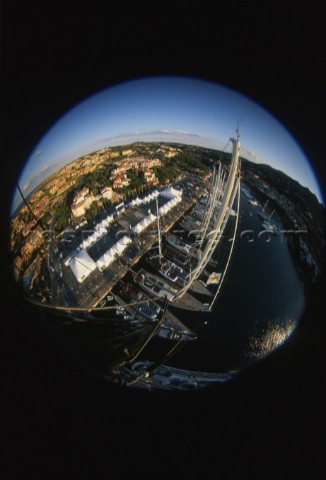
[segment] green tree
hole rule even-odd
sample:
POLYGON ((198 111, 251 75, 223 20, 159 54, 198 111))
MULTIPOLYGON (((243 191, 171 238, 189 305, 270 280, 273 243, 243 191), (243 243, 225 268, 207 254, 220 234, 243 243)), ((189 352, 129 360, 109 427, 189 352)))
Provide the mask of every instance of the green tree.
POLYGON ((70 209, 68 203, 68 198, 66 197, 58 208, 55 215, 56 215, 55 222, 55 230, 58 234, 68 226, 71 215, 70 209))
POLYGON ((98 202, 93 202, 90 207, 87 211, 85 215, 87 220, 90 221, 90 220, 94 220, 99 213, 103 210, 103 206, 98 202))

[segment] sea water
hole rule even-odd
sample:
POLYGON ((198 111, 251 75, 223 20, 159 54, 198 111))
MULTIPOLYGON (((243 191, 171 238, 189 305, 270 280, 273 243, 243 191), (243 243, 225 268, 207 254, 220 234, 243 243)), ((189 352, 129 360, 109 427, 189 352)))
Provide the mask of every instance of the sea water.
MULTIPOLYGON (((283 234, 272 235, 266 234, 258 235, 263 230, 262 221, 258 214, 260 208, 250 205, 246 197, 241 195, 239 220, 233 254, 221 289, 211 313, 193 312, 177 309, 175 311, 179 318, 192 328, 198 328, 197 341, 186 342, 180 351, 166 363, 184 369, 214 372, 221 372, 227 370, 241 370, 260 359, 265 357, 285 342, 297 325, 305 308, 305 294, 288 243, 288 237, 283 234)), ((168 351, 174 345, 161 342, 155 345, 155 349, 168 351)), ((282 226, 281 219, 274 217, 270 220, 281 230, 282 226)))

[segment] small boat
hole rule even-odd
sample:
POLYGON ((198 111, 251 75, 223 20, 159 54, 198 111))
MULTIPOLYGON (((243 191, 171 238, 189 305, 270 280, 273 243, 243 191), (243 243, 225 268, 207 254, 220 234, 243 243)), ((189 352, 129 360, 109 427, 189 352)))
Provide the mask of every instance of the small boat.
POLYGON ((270 223, 268 220, 265 220, 262 224, 262 228, 266 231, 267 231, 273 234, 277 234, 277 229, 275 225, 270 223))
POLYGON ((168 282, 166 282, 161 278, 142 269, 141 269, 134 278, 134 281, 140 286, 147 292, 155 297, 164 298, 166 297, 169 301, 172 301, 178 292, 178 290, 170 285, 168 282))
POLYGON ((130 304, 133 309, 143 316, 150 320, 154 321, 158 316, 160 312, 161 308, 158 304, 144 293, 141 289, 130 283, 126 283, 121 285, 120 292, 119 292, 123 300, 130 304))
POLYGON ((157 336, 164 339, 178 341, 191 341, 196 339, 197 338, 194 333, 190 332, 184 330, 178 326, 169 325, 167 324, 163 324, 157 333, 157 336))
POLYGON ((166 236, 166 240, 168 244, 185 254, 189 255, 191 251, 191 245, 185 242, 179 237, 173 234, 169 234, 166 236))
POLYGON ((167 340, 187 342, 197 339, 196 334, 188 327, 183 323, 180 320, 175 314, 168 310, 163 317, 163 321, 156 335, 167 340))
POLYGON ((212 373, 206 372, 185 370, 166 365, 159 364, 149 361, 137 361, 128 366, 123 367, 119 372, 123 379, 126 385, 136 388, 141 388, 149 390, 155 389, 172 390, 198 390, 207 388, 213 385, 223 383, 233 378, 239 371, 232 371, 217 373, 212 373))
POLYGON ((157 256, 149 256, 147 259, 148 262, 154 269, 158 270, 161 275, 166 279, 173 283, 177 282, 181 285, 183 285, 185 281, 185 273, 183 269, 172 261, 162 256, 161 257, 157 256))
POLYGON ((169 280, 174 283, 178 280, 185 281, 184 273, 183 269, 171 261, 167 259, 164 259, 159 270, 159 273, 168 280, 169 280))
POLYGON ((177 252, 171 248, 167 246, 163 246, 163 252, 165 256, 169 258, 172 262, 182 267, 183 271, 187 265, 188 268, 194 268, 196 264, 196 263, 195 259, 184 254, 180 252, 177 252))
POLYGON ((252 200, 253 197, 252 196, 250 192, 243 186, 242 185, 241 190, 242 192, 248 200, 252 200))

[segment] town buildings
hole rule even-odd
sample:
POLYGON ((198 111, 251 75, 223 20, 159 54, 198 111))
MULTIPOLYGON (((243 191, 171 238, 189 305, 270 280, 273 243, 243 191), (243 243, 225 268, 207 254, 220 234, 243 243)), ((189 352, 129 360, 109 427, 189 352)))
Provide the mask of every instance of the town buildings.
POLYGON ((130 181, 127 175, 128 170, 134 170, 138 172, 142 172, 145 181, 148 186, 153 186, 158 184, 158 180, 152 168, 156 167, 161 165, 161 160, 158 158, 153 158, 134 157, 125 159, 115 163, 116 166, 111 172, 110 180, 113 182, 113 188, 120 188, 125 187, 130 185, 130 181))
POLYGON ((36 249, 38 249, 43 242, 43 237, 41 232, 41 228, 42 227, 38 226, 30 232, 28 236, 20 250, 22 259, 24 261, 26 261, 36 249))

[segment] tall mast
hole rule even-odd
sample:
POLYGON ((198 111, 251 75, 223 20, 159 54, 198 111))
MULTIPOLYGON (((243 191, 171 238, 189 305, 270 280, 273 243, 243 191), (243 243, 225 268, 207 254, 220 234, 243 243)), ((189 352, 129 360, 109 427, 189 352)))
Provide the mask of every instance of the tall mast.
POLYGON ((182 297, 192 284, 201 272, 204 267, 206 259, 214 245, 217 237, 220 231, 228 209, 234 187, 236 176, 238 169, 239 160, 240 142, 239 138, 240 136, 239 128, 236 129, 236 138, 232 138, 230 139, 233 145, 231 164, 229 173, 225 188, 224 194, 214 226, 214 228, 205 248, 203 254, 196 267, 188 278, 190 279, 187 284, 176 294, 176 298, 182 297))
POLYGON ((266 201, 263 208, 262 213, 265 213, 265 208, 267 207, 268 201, 267 199, 266 201))
POLYGON ((161 235, 160 228, 159 215, 158 200, 156 196, 156 201, 157 219, 158 237, 158 248, 159 262, 161 266, 162 251, 161 250, 161 235))

